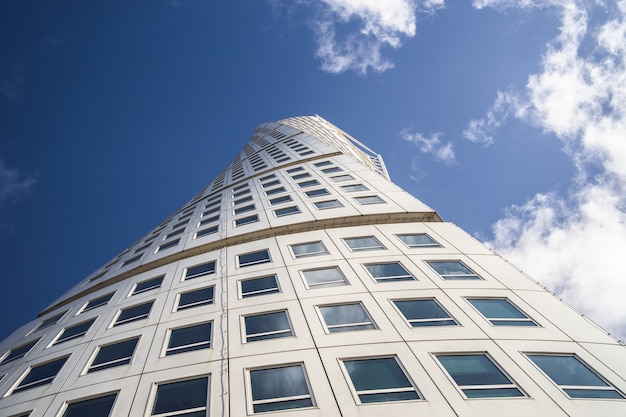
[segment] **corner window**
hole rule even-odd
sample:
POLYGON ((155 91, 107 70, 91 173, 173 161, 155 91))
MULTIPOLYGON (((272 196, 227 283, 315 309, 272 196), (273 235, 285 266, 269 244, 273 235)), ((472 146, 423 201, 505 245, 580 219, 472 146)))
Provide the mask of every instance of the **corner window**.
POLYGON ((363 265, 368 272, 377 283, 383 282, 416 280, 399 262, 392 262, 390 263, 385 263, 369 264, 363 265))
POLYGON ((311 198, 321 196, 328 195, 331 193, 326 189, 318 189, 314 190, 306 191, 305 194, 308 198, 311 198))
POLYGON ((318 210, 322 210, 336 208, 343 207, 343 204, 337 200, 326 200, 328 201, 315 202, 314 204, 318 210))
POLYGON ((197 307, 204 305, 213 304, 214 300, 214 287, 209 287, 200 289, 183 293, 181 293, 179 299, 177 307, 178 311, 190 308, 197 307))
POLYGON ((287 312, 283 310, 275 312, 244 316, 245 336, 246 342, 250 342, 280 338, 293 336, 293 334, 287 312))
POLYGON ((426 234, 403 234, 401 235, 396 235, 398 239, 404 243, 408 248, 428 248, 441 247, 438 243, 426 234))
POLYGON ((366 185, 360 184, 356 184, 352 185, 348 185, 342 186, 340 187, 346 192, 350 192, 367 191, 370 189, 365 186, 366 185))
POLYGON ((293 245, 289 246, 293 255, 296 259, 305 257, 323 255, 328 254, 327 250, 321 241, 315 241, 317 242, 312 242, 293 245))
POLYGON ((397 300, 393 302, 397 308, 408 322, 411 327, 444 326, 457 325, 456 321, 440 306, 438 302, 433 299, 418 299, 414 300, 397 300))
POLYGON ((15 393, 51 383, 65 363, 69 357, 65 357, 41 365, 33 366, 22 380, 13 391, 12 393, 15 393))
POLYGON ((149 315, 154 301, 150 301, 150 302, 134 306, 121 310, 118 316, 113 325, 116 326, 135 321, 141 320, 147 318, 149 315))
POLYGON ((376 328, 373 322, 362 304, 357 302, 348 304, 321 306, 318 307, 327 331, 329 333, 374 329, 376 328))
POLYGON ((275 274, 270 276, 268 276, 250 279, 240 281, 241 290, 241 294, 242 298, 246 298, 256 296, 263 295, 280 292, 275 274))
POLYGON ((370 403, 415 400, 421 399, 415 387, 401 367, 396 357, 388 357, 384 358, 359 359, 355 360, 344 360, 343 364, 350 378, 352 385, 360 403, 370 403))
POLYGON ((616 399, 624 399, 624 395, 611 385, 575 355, 571 354, 527 354, 526 356, 539 368, 561 389, 571 398, 593 398, 616 399))
POLYGON ((235 227, 241 226, 259 221, 259 217, 256 214, 252 216, 249 216, 238 219, 235 220, 235 227))
POLYGON ((82 309, 81 313, 94 309, 107 304, 110 300, 113 297, 114 293, 110 293, 88 301, 84 308, 82 309))
POLYGON ((216 261, 212 261, 206 263, 200 264, 187 268, 184 276, 184 280, 194 279, 206 275, 215 273, 216 261))
POLYGON ((383 199, 378 196, 374 195, 375 196, 370 196, 354 197, 354 198, 359 204, 364 205, 379 204, 386 203, 383 199))
POLYGON ((319 288, 336 286, 347 285, 346 280, 339 268, 335 266, 336 267, 323 268, 307 270, 302 271, 303 276, 308 288, 319 288))
POLYGON ((246 267, 259 264, 267 263, 271 262, 271 261, 268 249, 260 251, 239 255, 237 257, 239 267, 246 267))
POLYGON ((76 401, 68 404, 62 416, 63 417, 83 417, 87 416, 92 417, 109 417, 111 413, 117 394, 117 393, 107 395, 80 401, 76 401))
POLYGON ((300 213, 300 209, 296 206, 291 206, 289 207, 283 208, 275 210, 274 211, 276 217, 281 217, 300 213))
POLYGON ((130 364, 139 338, 132 339, 100 347, 92 363, 87 372, 89 373, 119 366, 130 364))
POLYGON ((174 416, 203 417, 207 415, 209 396, 209 377, 203 377, 189 380, 175 382, 158 384, 154 402, 151 413, 151 416, 165 417, 174 416))
POLYGON ((443 280, 480 280, 482 278, 460 261, 428 261, 427 264, 437 272, 443 280))
POLYGON ((536 323, 515 306, 506 298, 471 298, 466 300, 473 306, 494 326, 536 326, 536 323))
POLYGON ((160 288, 161 285, 164 278, 164 275, 137 283, 132 291, 131 295, 135 295, 144 292, 151 291, 149 290, 160 288))
POLYGON ((360 251, 377 250, 381 250, 386 249, 375 237, 371 236, 363 236, 365 237, 344 238, 343 240, 350 249, 354 252, 360 251))
POLYGON ((442 365, 467 398, 521 397, 525 396, 521 391, 501 369, 490 358, 487 354, 458 354, 446 355, 437 355, 437 358, 442 365))
POLYGON ((0 365, 4 364, 23 357, 33 348, 40 339, 37 339, 9 350, 9 353, 0 361, 0 365))
POLYGON ((303 364, 286 366, 274 368, 250 370, 249 373, 252 402, 252 409, 253 413, 267 412, 299 408, 308 407, 312 407, 314 404, 303 364))
POLYGON ((72 339, 75 339, 81 337, 86 334, 96 319, 94 319, 71 326, 66 328, 62 331, 60 335, 54 343, 56 345, 72 339))
POLYGON ((181 353, 210 348, 211 346, 212 324, 213 323, 209 322, 196 325, 174 329, 171 330, 170 336, 166 352, 167 356, 181 353))

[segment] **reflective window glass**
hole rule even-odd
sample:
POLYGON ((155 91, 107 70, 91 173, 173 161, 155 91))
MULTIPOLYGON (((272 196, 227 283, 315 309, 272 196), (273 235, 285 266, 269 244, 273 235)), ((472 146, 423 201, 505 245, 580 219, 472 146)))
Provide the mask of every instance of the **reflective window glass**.
POLYGON ((251 370, 249 372, 252 396, 252 409, 254 413, 266 412, 307 407, 311 407, 314 405, 303 365, 293 365, 278 368, 260 369, 251 370))
POLYGON ((113 393, 105 396, 69 403, 62 417, 110 417, 111 412, 117 395, 117 393, 113 393))
POLYGON ((343 363, 358 397, 361 403, 368 403, 413 400, 421 398, 394 356, 387 358, 380 358, 349 360, 344 360, 343 363))
POLYGON ((440 247, 440 245, 429 236, 426 234, 403 234, 401 235, 397 235, 398 239, 402 241, 407 247, 412 248, 425 248, 440 247))
POLYGON ((416 300, 397 300, 393 302, 412 327, 437 326, 457 325, 456 321, 433 299, 420 299, 416 300))
POLYGON ((213 304, 214 300, 214 287, 208 287, 188 292, 182 293, 181 292, 180 296, 177 309, 179 311, 184 309, 196 307, 204 305, 213 304))
POLYGON ((275 274, 270 276, 268 276, 250 279, 240 281, 242 298, 250 297, 280 292, 275 274))
POLYGON ((310 288, 318 288, 335 286, 346 285, 347 283, 345 278, 338 267, 333 267, 314 269, 302 271, 306 284, 310 288))
POLYGON ((187 280, 214 273, 215 269, 216 262, 214 261, 209 262, 193 266, 187 268, 185 274, 184 279, 187 280))
POLYGON ((507 299, 487 298, 472 298, 467 301, 474 306, 489 322, 495 326, 536 326, 535 322, 527 316, 507 299))
POLYGON ((89 368, 88 373, 110 368, 129 364, 131 361, 139 338, 135 338, 113 344, 100 347, 97 354, 89 368))
POLYGON ((288 316, 286 311, 278 311, 276 312, 266 313, 247 316, 244 317, 246 342, 249 342, 272 339, 293 336, 288 316))
POLYGON ((121 310, 121 311, 114 324, 116 326, 127 323, 147 318, 149 315, 154 301, 150 301, 150 302, 138 305, 121 310))
POLYGON ((238 255, 238 261, 239 267, 244 267, 271 262, 270 256, 268 250, 259 251, 240 255, 238 255))
POLYGON ((25 377, 13 391, 13 393, 52 383, 52 382, 69 357, 65 357, 54 361, 32 367, 25 377))
POLYGON ((208 395, 209 381, 208 377, 203 377, 190 380, 159 384, 156 393, 151 415, 160 417, 173 416, 198 417, 206 417, 208 408, 208 395))
POLYGON ((386 248, 373 236, 365 236, 363 237, 344 238, 343 240, 349 248, 353 251, 381 250, 386 248))
POLYGON ((350 304, 323 306, 318 307, 328 332, 333 333, 338 332, 375 329, 375 326, 361 303, 352 303, 350 304))
POLYGON ((376 282, 403 281, 412 280, 416 279, 398 262, 393 262, 389 263, 385 263, 369 264, 363 265, 376 282))
POLYGON ((428 265, 434 269, 444 280, 476 280, 481 279, 480 277, 460 261, 427 261, 428 265))
POLYGON ((293 245, 290 245, 291 250, 295 258, 299 258, 311 256, 323 255, 328 253, 321 241, 313 242, 293 245))
POLYGON ((211 348, 212 322, 200 324, 171 330, 169 341, 166 351, 166 356, 203 349, 211 348))

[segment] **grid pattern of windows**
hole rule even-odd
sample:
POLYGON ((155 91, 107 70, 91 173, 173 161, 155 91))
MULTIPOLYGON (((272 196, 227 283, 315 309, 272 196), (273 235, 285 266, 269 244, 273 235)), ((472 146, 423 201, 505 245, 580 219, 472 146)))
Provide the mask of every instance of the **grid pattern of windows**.
POLYGON ((89 373, 119 366, 126 365, 130 363, 139 339, 139 338, 132 339, 100 347, 92 363, 87 372, 89 373))
POLYGON ((257 277, 259 278, 248 279, 240 281, 241 290, 241 294, 242 298, 245 298, 281 292, 278 286, 277 280, 275 275, 269 275, 271 276, 257 277))
POLYGON ((169 340, 166 351, 166 355, 170 355, 193 351, 203 349, 211 348, 212 327, 212 323, 208 322, 191 326, 184 327, 171 330, 169 340))
POLYGON ((351 303, 349 304, 331 305, 318 307, 327 331, 331 333, 362 330, 375 329, 376 327, 361 303, 351 303))
POLYGON ((536 326, 536 323, 514 305, 507 298, 469 298, 468 302, 474 306, 493 326, 536 326))
POLYGON ((197 417, 203 417, 207 415, 209 396, 209 377, 203 377, 194 379, 168 383, 158 384, 153 405, 151 412, 151 416, 165 417, 174 416, 197 417))
POLYGON ((280 311, 244 316, 245 340, 249 342, 280 338, 293 336, 293 334, 287 312, 288 311, 284 311, 280 311))
POLYGON ((396 357, 385 357, 383 358, 373 358, 365 359, 343 360, 343 365, 349 376, 353 387, 360 403, 371 403, 397 401, 416 400, 421 398, 418 392, 401 367, 396 357))
POLYGON ((183 293, 181 293, 178 302, 177 309, 178 311, 199 306, 213 304, 214 300, 214 287, 208 287, 200 289, 183 293))
POLYGON ((397 300, 393 302, 398 309, 412 327, 439 326, 457 325, 456 321, 440 306, 438 302, 433 299, 417 299, 415 300, 397 300))
POLYGON ((252 412, 257 413, 275 411, 307 407, 312 407, 314 404, 303 364, 263 369, 255 369, 249 371, 252 402, 252 412))
POLYGON ((479 280, 482 278, 460 261, 427 261, 428 265, 432 268, 445 280, 479 280))
POLYGON ((493 362, 489 356, 484 354, 469 354, 437 355, 437 358, 442 365, 467 398, 513 397, 523 397, 524 395, 521 391, 501 369, 493 362))
POLYGON ((527 354, 527 357, 561 389, 571 398, 591 398, 624 399, 624 395, 612 386, 574 354, 527 354))
POLYGON ((15 393, 36 387, 48 384, 52 382, 69 357, 64 357, 50 362, 32 367, 12 392, 15 393))

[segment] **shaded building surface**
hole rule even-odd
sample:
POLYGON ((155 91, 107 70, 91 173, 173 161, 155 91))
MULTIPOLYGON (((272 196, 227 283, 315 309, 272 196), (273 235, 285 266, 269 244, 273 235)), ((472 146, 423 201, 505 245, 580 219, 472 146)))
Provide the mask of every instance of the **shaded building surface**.
POLYGON ((39 318, 21 327, 0 344, 0 416, 106 417, 291 415, 296 416, 371 416, 394 415, 439 416, 626 416, 626 351, 623 345, 491 250, 390 181, 382 157, 319 116, 292 118, 258 126, 242 152, 210 184, 173 215, 42 311, 39 318))

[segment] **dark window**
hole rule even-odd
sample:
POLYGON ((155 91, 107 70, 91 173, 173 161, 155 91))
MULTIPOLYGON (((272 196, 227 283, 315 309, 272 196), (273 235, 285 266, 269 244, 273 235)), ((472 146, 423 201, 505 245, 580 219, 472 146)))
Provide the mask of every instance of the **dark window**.
POLYGON ((10 350, 8 355, 0 362, 0 364, 4 364, 23 357, 32 349, 39 340, 37 339, 30 342, 17 347, 10 350))
POLYGON ((102 370, 129 364, 131 362, 139 337, 121 342, 100 347, 97 354, 89 368, 88 373, 102 370))
POLYGON ((150 302, 138 305, 121 310, 119 315, 114 324, 116 326, 127 323, 147 318, 149 315, 154 301, 150 301, 150 302))
POLYGON ((166 355, 170 355, 193 351, 203 349, 210 348, 211 346, 212 322, 195 325, 171 330, 170 337, 166 352, 166 355))
POLYGON ((137 283, 132 293, 132 295, 138 294, 144 292, 149 291, 153 289, 160 288, 161 285, 164 278, 164 275, 155 278, 137 283))
POLYGON ((197 265, 187 268, 185 275, 185 280, 191 279, 206 275, 211 274, 215 272, 215 268, 216 262, 212 261, 206 263, 197 265))
POLYGON ((81 337, 86 334, 89 329, 96 319, 94 319, 65 328, 62 332, 58 338, 54 343, 56 345, 72 339, 75 339, 81 337))
POLYGON ((315 189, 317 190, 313 190, 307 191, 306 190, 305 195, 310 198, 311 198, 319 196, 328 195, 331 193, 326 189, 315 189))
POLYGON ((255 213, 255 215, 242 218, 238 219, 235 220, 235 226, 240 226, 251 223, 258 222, 259 220, 258 214, 257 216, 255 213))
POLYGON ((319 183, 318 181, 314 179, 315 180, 310 180, 298 183, 298 186, 301 188, 311 187, 312 186, 319 185, 319 183))
POLYGON ((286 311, 278 311, 274 312, 252 315, 244 317, 246 342, 249 342, 287 337, 293 336, 288 316, 286 311))
POLYGON ((74 402, 69 404, 68 405, 62 417, 109 417, 115 401, 117 394, 115 393, 104 396, 81 401, 74 402))
POLYGON ((32 367, 26 376, 15 389, 13 393, 19 392, 39 386, 50 384, 54 379, 69 357, 65 357, 54 361, 32 367))
POLYGON ((403 281, 416 279, 398 262, 391 262, 389 263, 368 264, 364 266, 376 282, 403 281))
POLYGON ((417 300, 396 300, 394 303, 398 309, 412 327, 439 326, 457 325, 456 321, 433 299, 419 299, 417 300))
POLYGON ((252 397, 252 407, 254 413, 268 412, 282 410, 309 407, 314 406, 313 402, 303 365, 299 364, 284 367, 264 369, 250 370, 250 378, 252 397))
POLYGON ((208 413, 208 395, 209 381, 207 377, 204 377, 195 379, 169 383, 159 384, 157 390, 151 414, 153 416, 164 416, 205 417, 208 413))
POLYGON ((274 205, 286 202, 288 202, 292 201, 292 200, 291 196, 287 195, 283 196, 275 198, 269 200, 270 205, 274 205))
POLYGON ((275 210, 274 211, 276 217, 288 216, 289 215, 296 214, 300 213, 300 209, 296 206, 291 206, 289 207, 283 208, 275 210))
POLYGON ((85 306, 82 311, 83 312, 94 309, 107 304, 110 300, 114 294, 115 293, 110 293, 100 297, 90 300, 85 306))
POLYGON ((386 358, 380 358, 349 360, 344 360, 343 363, 353 385, 360 402, 363 403, 416 400, 421 398, 394 356, 386 358))
POLYGON ((217 233, 218 229, 218 226, 211 226, 213 227, 206 228, 198 231, 196 234, 195 238, 198 238, 206 236, 212 234, 217 233))
POLYGON ((273 275, 251 279, 244 280, 240 281, 241 287, 241 292, 242 298, 244 298, 280 292, 280 290, 277 283, 276 276, 273 275))
POLYGON ((198 307, 198 306, 212 304, 214 301, 214 287, 209 287, 183 293, 180 294, 177 310, 181 310, 189 308, 198 307))
POLYGON ((271 262, 271 261, 268 249, 259 251, 240 255, 238 255, 238 261, 239 267, 244 267, 271 262))
POLYGON ((489 322, 495 326, 536 326, 533 320, 532 320, 508 300, 503 298, 472 298, 467 301, 474 306, 489 322))
POLYGON ((265 195, 268 196, 272 195, 286 191, 286 190, 283 186, 280 187, 265 191, 265 195))

